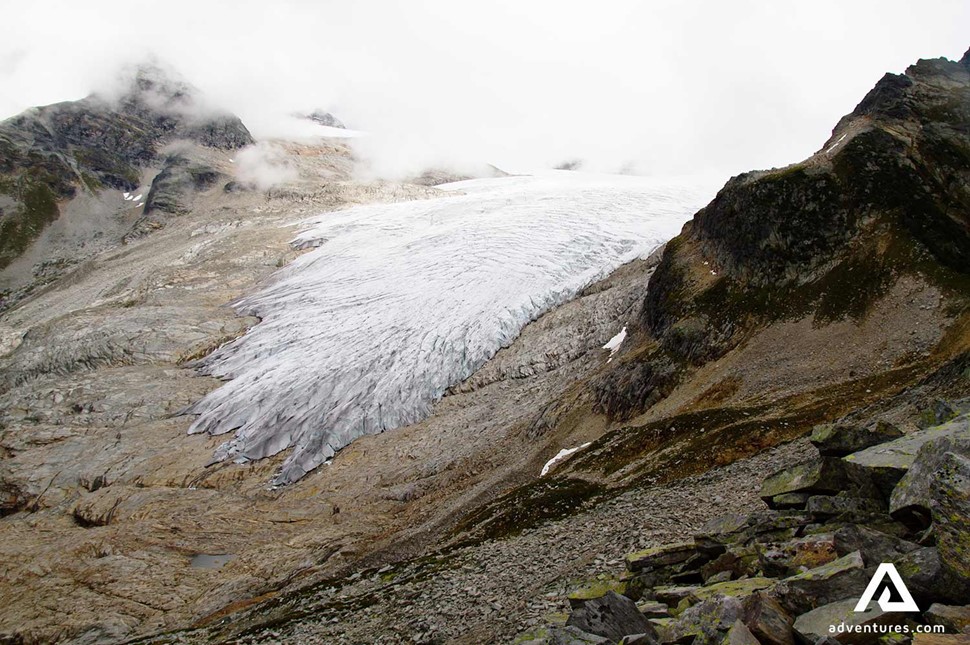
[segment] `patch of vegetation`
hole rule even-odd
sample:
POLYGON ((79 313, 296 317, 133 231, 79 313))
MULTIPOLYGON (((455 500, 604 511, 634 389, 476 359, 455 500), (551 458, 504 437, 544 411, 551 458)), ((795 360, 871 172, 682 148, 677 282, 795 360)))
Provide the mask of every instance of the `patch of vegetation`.
POLYGON ((513 536, 543 523, 572 515, 585 504, 600 497, 606 492, 600 485, 580 479, 551 477, 540 479, 515 489, 464 517, 454 530, 453 535, 472 535, 472 542, 513 536))
POLYGON ((0 269, 4 268, 26 250, 29 245, 47 225, 57 219, 59 212, 55 196, 46 182, 23 178, 17 188, 16 197, 21 207, 13 213, 4 216, 0 223, 0 269))

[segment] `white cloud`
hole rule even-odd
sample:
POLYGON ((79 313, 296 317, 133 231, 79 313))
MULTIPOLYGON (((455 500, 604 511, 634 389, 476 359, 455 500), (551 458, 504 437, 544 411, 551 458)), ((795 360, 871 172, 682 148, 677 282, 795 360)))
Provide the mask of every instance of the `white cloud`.
POLYGON ((108 0, 92 3, 38 1, 7 7, 0 31, 0 113, 8 115, 34 104, 77 98, 107 80, 118 66, 153 52, 180 71, 218 103, 238 113, 258 136, 278 133, 281 120, 295 109, 328 108, 351 127, 372 133, 357 143, 379 171, 398 174, 429 163, 485 161, 507 166, 549 165, 581 157, 592 170, 633 166, 645 172, 681 173, 707 169, 725 173, 783 164, 805 157, 820 146, 839 117, 850 110, 885 71, 901 71, 919 57, 959 57, 970 43, 964 27, 970 23, 970 5, 961 0, 784 3, 748 0, 732 2, 606 1, 597 4, 539 0, 494 0, 490 2, 361 0, 357 2, 198 2, 135 3, 108 0))
POLYGON ((248 146, 237 153, 234 159, 234 167, 237 180, 244 184, 254 184, 258 189, 264 190, 296 180, 298 176, 298 172, 288 161, 284 152, 278 149, 270 142, 258 142, 254 145, 248 146))

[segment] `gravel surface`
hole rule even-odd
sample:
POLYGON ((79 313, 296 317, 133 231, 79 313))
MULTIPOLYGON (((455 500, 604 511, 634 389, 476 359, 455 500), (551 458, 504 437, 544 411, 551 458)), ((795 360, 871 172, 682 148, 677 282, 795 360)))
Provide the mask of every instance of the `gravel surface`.
MULTIPOLYGON (((272 626, 252 629, 233 638, 233 642, 254 643, 294 642, 307 643, 499 643, 512 641, 517 634, 548 621, 550 615, 568 611, 567 593, 600 574, 621 574, 624 554, 668 542, 689 538, 708 518, 726 513, 749 512, 762 506, 757 494, 764 476, 815 454, 807 440, 802 439, 675 484, 631 490, 563 520, 549 523, 511 538, 464 547, 437 556, 356 574, 349 579, 294 596, 269 615, 256 611, 247 619, 273 620, 272 626)), ((183 643, 206 639, 212 634, 184 633, 183 643)))

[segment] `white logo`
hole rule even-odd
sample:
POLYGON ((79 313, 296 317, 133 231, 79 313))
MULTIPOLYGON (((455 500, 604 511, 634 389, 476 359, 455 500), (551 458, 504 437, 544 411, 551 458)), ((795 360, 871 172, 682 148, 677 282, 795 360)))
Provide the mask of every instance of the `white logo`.
POLYGON ((881 563, 876 571, 854 610, 856 612, 863 612, 867 610, 870 603, 886 577, 888 575, 894 589, 901 600, 893 601, 889 584, 883 587, 883 591, 877 602, 883 612, 914 612, 920 610, 895 567, 892 563, 881 563))

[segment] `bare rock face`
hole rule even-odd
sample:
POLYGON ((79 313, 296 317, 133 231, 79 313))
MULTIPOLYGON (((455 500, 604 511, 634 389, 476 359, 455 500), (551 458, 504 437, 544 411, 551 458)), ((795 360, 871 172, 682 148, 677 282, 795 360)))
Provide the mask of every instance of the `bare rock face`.
MULTIPOLYGON (((142 175, 157 165, 166 144, 179 139, 216 150, 234 150, 253 143, 252 136, 237 117, 205 108, 198 91, 154 65, 146 65, 136 69, 126 90, 118 97, 95 95, 80 100, 31 109, 0 124, 0 271, 27 252, 44 230, 66 211, 68 203, 78 198, 95 199, 104 191, 135 191, 141 183, 142 175)), ((11 304, 7 299, 0 294, 0 307, 11 304)))
POLYGON ((730 180, 667 247, 655 278, 648 287, 639 323, 655 337, 657 344, 634 361, 628 361, 605 375, 597 388, 598 409, 616 418, 627 419, 666 398, 687 373, 725 355, 763 326, 777 321, 812 317, 818 326, 844 320, 861 321, 904 275, 920 275, 941 285, 953 278, 962 281, 970 262, 970 170, 964 160, 970 156, 970 71, 966 57, 958 63, 945 60, 920 61, 901 75, 887 75, 836 128, 824 148, 806 161, 778 170, 745 173, 730 180))

